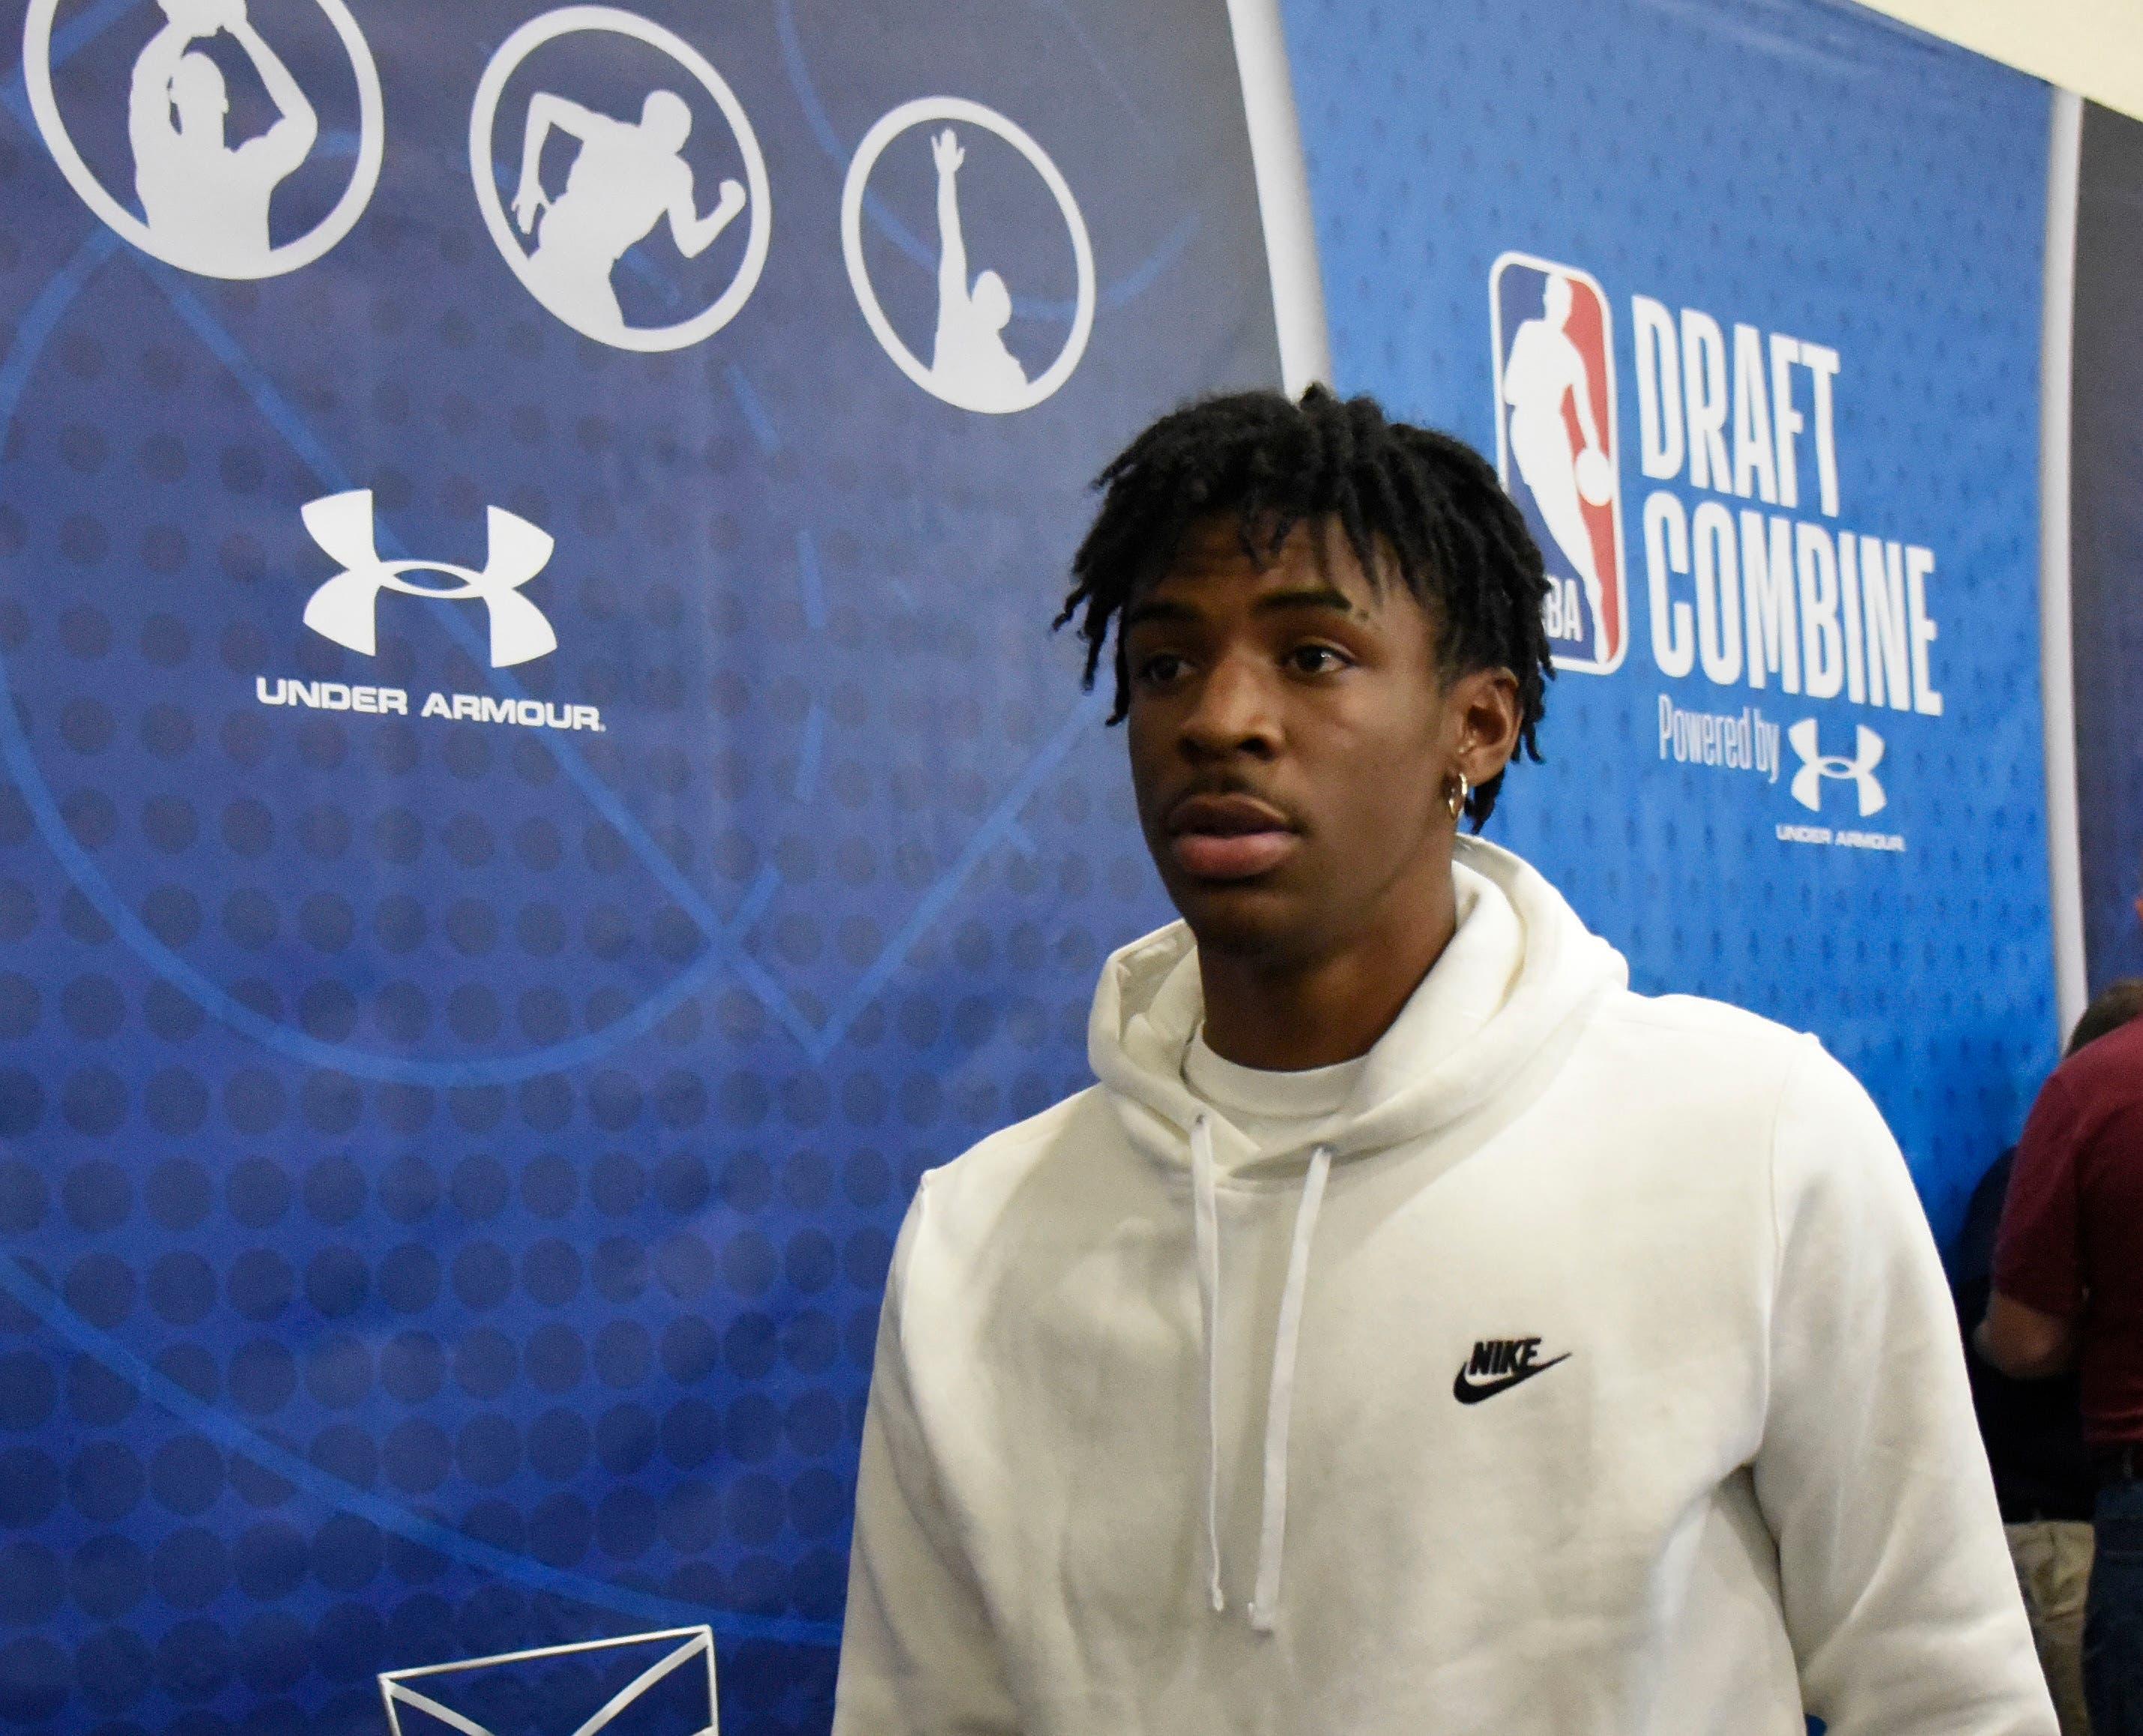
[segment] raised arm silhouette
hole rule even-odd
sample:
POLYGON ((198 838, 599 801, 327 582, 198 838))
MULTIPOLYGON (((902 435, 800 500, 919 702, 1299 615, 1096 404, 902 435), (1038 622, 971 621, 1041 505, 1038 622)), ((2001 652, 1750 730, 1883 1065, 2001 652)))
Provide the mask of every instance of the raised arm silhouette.
POLYGON ((957 177, 966 156, 952 129, 947 127, 932 140, 938 184, 937 205, 940 245, 938 273, 938 306, 931 371, 941 390, 953 401, 976 409, 1007 409, 1019 403, 1028 384, 1022 365, 1005 345, 1002 334, 1012 314, 1011 295, 1001 275, 986 269, 969 286, 968 254, 958 202, 957 177))

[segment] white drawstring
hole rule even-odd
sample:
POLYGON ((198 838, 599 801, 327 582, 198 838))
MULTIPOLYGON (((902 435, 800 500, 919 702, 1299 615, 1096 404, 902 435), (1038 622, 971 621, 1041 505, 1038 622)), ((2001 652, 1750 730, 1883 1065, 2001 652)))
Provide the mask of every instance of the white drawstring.
POLYGON ((1294 1369, 1311 1246, 1332 1160, 1329 1148, 1319 1146, 1313 1157, 1298 1208, 1275 1336, 1267 1410, 1264 1458, 1263 1497, 1257 1574, 1249 1618, 1253 1630, 1270 1633, 1275 1622, 1284 1551, 1288 1483, 1288 1442, 1291 1420, 1294 1369))
MULTIPOLYGON (((1313 1156, 1298 1207, 1275 1334, 1264 1446, 1263 1501, 1256 1578, 1249 1620, 1254 1630, 1269 1633, 1274 1625, 1284 1553, 1288 1481, 1288 1444, 1292 1411, 1294 1371, 1312 1244, 1331 1165, 1329 1148, 1319 1147, 1313 1156)), ((1190 1129, 1195 1244, 1205 1336, 1204 1383, 1206 1462, 1205 1516, 1209 1601, 1215 1613, 1224 1612, 1220 1531, 1219 1403, 1220 1273, 1215 1164, 1209 1117, 1200 1113, 1190 1129)))
POLYGON ((1200 1113, 1195 1120, 1190 1133, 1194 1201, 1194 1234, 1205 1338, 1204 1384, 1206 1458, 1205 1523, 1208 1545, 1208 1590, 1210 1606, 1217 1613, 1224 1611, 1219 1524, 1219 1423, 1218 1419, 1220 1254, 1213 1144, 1209 1117, 1200 1113))

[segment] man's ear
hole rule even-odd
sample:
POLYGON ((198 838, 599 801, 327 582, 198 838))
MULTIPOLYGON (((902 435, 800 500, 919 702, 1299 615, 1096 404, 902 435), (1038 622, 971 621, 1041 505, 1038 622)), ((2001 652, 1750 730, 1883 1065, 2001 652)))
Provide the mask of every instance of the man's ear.
POLYGON ((1452 767, 1462 774, 1476 788, 1502 773, 1517 749, 1522 719, 1517 677, 1507 669, 1495 667, 1472 670, 1453 680, 1446 691, 1446 710, 1456 729, 1452 767))

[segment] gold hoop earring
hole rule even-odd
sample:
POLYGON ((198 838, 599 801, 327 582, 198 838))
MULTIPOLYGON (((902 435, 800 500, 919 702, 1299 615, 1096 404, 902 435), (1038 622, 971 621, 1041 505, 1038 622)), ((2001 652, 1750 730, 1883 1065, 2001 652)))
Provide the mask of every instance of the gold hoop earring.
POLYGON ((1453 775, 1453 784, 1446 784, 1445 801, 1450 817, 1455 821, 1461 817, 1471 790, 1469 781, 1462 772, 1454 772, 1453 775))

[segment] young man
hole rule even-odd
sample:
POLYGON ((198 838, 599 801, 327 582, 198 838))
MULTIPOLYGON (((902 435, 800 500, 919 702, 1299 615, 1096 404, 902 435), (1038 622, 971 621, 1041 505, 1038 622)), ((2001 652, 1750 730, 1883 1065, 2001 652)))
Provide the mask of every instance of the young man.
POLYGON ((2143 1736, 2143 1019, 2136 1016, 2143 982, 2117 982, 2086 1010, 2066 1059, 2044 1086, 2027 1122, 2003 1213, 1994 1260, 1992 1298, 1975 1343, 2002 1372, 2025 1379, 2079 1368, 2084 1435, 2099 1473, 2094 1519, 2096 1556, 2091 1565, 2081 1654, 2085 1698, 2095 1736, 2143 1736))
POLYGON ((1521 860, 1457 833, 1492 810, 1507 760, 1532 741, 1547 670, 1541 558, 1489 469, 1466 448, 1318 391, 1219 398, 1166 417, 1111 464, 1070 600, 1095 670, 1111 646, 1142 828, 1182 922, 1124 948, 1104 968, 1089 1034, 1098 1085, 929 1175, 910 1210, 889 1278, 864 1449, 836 1736, 1802 1736, 1805 1710, 1840 1736, 2051 1736, 2054 1729, 1976 1435, 1944 1280, 1897 1149, 1864 1094, 1814 1041, 1712 1002, 1631 995, 1623 962, 1521 860))

